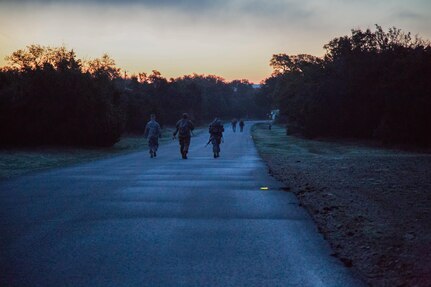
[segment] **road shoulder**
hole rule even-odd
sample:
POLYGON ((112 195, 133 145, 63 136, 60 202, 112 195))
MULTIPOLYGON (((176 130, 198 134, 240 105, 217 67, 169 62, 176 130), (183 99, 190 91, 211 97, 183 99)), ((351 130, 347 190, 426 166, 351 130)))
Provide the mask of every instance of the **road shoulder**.
MULTIPOLYGON (((147 140, 141 136, 135 135, 124 135, 120 141, 113 146, 108 148, 54 147, 56 146, 33 147, 11 148, 0 148, 0 180, 19 176, 33 172, 46 170, 54 168, 59 168, 92 161, 130 153, 138 151, 147 150, 147 140)), ((172 129, 164 129, 162 137, 159 142, 163 144, 171 141, 172 129)))
POLYGON ((383 149, 353 144, 307 140, 285 135, 284 128, 274 125, 271 131, 266 124, 258 124, 253 127, 252 135, 260 155, 266 162, 272 174, 284 183, 287 192, 294 192, 302 204, 309 212, 334 251, 333 255, 339 258, 345 265, 354 269, 369 283, 376 286, 431 286, 431 280, 431 209, 431 197, 428 192, 431 188, 431 155, 383 149))

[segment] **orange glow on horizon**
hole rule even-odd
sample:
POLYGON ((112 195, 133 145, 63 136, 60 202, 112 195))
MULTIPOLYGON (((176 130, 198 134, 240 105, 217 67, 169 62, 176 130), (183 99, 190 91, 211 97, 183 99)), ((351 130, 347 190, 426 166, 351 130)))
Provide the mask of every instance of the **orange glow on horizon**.
POLYGON ((159 70, 165 78, 175 78, 195 73, 217 75, 229 81, 236 79, 246 79, 257 84, 272 74, 269 64, 272 55, 277 53, 324 55, 323 45, 336 37, 349 34, 352 28, 368 28, 377 23, 385 27, 396 26, 426 38, 431 38, 431 28, 428 20, 431 16, 431 2, 394 0, 390 3, 373 3, 373 10, 363 1, 340 1, 336 4, 330 5, 323 0, 309 0, 307 5, 301 0, 277 1, 277 5, 261 0, 254 1, 252 6, 247 0, 227 1, 215 6, 205 1, 189 1, 195 5, 188 6, 182 1, 168 3, 150 2, 92 1, 88 2, 48 1, 17 1, 7 0, 0 2, 0 67, 6 64, 4 57, 31 44, 57 47, 63 45, 76 51, 78 58, 91 59, 100 57, 105 53, 115 60, 118 67, 130 74, 159 70))

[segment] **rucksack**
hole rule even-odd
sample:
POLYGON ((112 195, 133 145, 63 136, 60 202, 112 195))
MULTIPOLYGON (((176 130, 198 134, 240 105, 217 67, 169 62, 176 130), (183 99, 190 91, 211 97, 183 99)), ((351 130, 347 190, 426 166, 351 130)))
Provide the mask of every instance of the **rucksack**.
POLYGON ((218 123, 211 125, 209 128, 209 133, 214 134, 222 134, 220 133, 224 132, 224 126, 219 123, 218 123))
POLYGON ((189 136, 190 128, 189 124, 187 120, 182 120, 179 124, 179 136, 189 136))

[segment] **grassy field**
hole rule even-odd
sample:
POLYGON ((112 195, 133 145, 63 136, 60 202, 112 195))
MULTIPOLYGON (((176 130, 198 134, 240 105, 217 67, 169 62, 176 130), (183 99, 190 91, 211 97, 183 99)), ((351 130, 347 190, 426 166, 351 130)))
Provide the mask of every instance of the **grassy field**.
MULTIPOLYGON (((53 147, 24 148, 8 149, 0 149, 0 180, 16 176, 22 175, 29 172, 34 171, 65 166, 94 160, 128 153, 147 149, 147 140, 140 136, 124 136, 121 140, 112 147, 108 148, 75 148, 53 147)), ((161 144, 171 141, 172 129, 165 129, 159 143, 161 144)))
MULTIPOLYGON (((379 147, 376 142, 352 140, 336 140, 332 141, 324 140, 315 140, 292 136, 287 136, 285 128, 279 125, 273 125, 271 131, 266 124, 257 124, 252 127, 252 134, 256 145, 261 153, 270 154, 275 154, 292 155, 301 154, 302 156, 323 155, 349 155, 372 154, 389 155, 394 154, 394 150, 379 147)), ((397 154, 404 152, 396 150, 397 154)))

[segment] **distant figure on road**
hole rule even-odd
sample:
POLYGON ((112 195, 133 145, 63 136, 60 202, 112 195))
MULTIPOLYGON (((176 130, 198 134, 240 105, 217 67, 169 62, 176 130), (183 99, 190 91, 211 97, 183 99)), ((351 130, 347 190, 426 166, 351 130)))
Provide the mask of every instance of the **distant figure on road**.
POLYGON ((240 118, 239 124, 240 128, 240 132, 243 132, 244 125, 245 125, 243 120, 241 119, 240 118))
POLYGON ((238 122, 236 118, 235 118, 231 121, 232 127, 233 132, 236 132, 236 128, 237 122, 238 122))
POLYGON ((173 134, 173 138, 175 139, 178 133, 178 137, 180 146, 180 152, 182 156, 183 159, 187 159, 188 150, 190 145, 191 138, 191 134, 194 127, 193 123, 188 119, 188 115, 189 114, 185 113, 181 116, 183 117, 176 123, 176 129, 174 133, 173 134))
POLYGON ((156 118, 155 114, 151 114, 150 119, 150 120, 146 125, 144 134, 144 138, 148 138, 148 142, 149 148, 150 157, 152 158, 157 156, 157 150, 159 145, 158 140, 161 136, 161 128, 159 124, 156 120, 156 118))
POLYGON ((210 137, 209 142, 211 142, 213 146, 213 152, 214 158, 218 158, 220 155, 220 150, 221 138, 222 140, 224 130, 223 123, 216 117, 213 122, 209 125, 209 129, 210 137))

